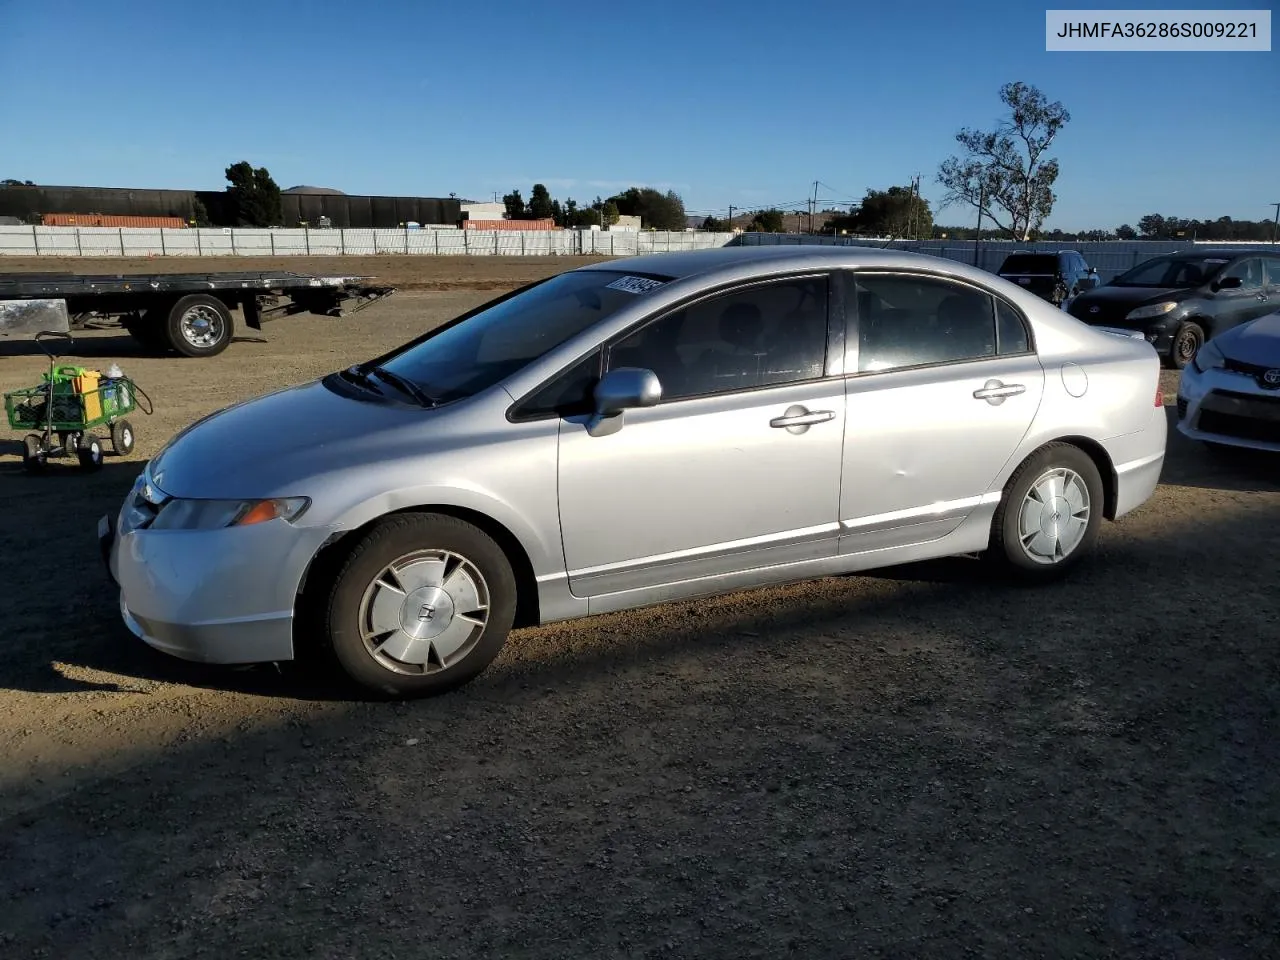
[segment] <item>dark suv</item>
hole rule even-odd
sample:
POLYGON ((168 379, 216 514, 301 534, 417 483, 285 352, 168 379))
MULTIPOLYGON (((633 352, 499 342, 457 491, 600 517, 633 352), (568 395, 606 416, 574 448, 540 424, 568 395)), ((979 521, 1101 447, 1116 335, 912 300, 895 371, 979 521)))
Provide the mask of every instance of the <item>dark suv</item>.
POLYGON ((1280 252, 1201 249, 1151 258, 1096 289, 1084 292, 1071 303, 1067 312, 1090 325, 1142 331, 1169 367, 1181 370, 1207 339, 1250 320, 1280 310, 1280 252))
POLYGON ((1006 258, 997 273, 1000 277, 1016 283, 1057 306, 1097 284, 1096 270, 1090 267, 1078 250, 1061 250, 1056 252, 1016 252, 1006 258))

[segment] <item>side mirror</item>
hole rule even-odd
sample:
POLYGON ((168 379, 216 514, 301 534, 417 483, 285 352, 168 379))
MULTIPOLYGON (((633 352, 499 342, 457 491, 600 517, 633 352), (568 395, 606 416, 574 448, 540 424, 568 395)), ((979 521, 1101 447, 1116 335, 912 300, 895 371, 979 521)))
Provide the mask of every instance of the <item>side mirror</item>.
POLYGON ((1100 279, 1096 272, 1091 270, 1091 272, 1080 279, 1080 287, 1083 289, 1094 289, 1099 285, 1100 279))
POLYGON ((627 409, 651 407, 659 403, 662 397, 662 387, 655 373, 649 369, 623 367, 608 371, 596 385, 593 391, 595 410, 587 424, 588 433, 592 436, 605 436, 615 432, 622 427, 622 415, 627 409))
POLYGON ((1215 281, 1211 284, 1211 288, 1214 292, 1225 289, 1236 289, 1242 287, 1242 278, 1238 276, 1228 276, 1215 281))

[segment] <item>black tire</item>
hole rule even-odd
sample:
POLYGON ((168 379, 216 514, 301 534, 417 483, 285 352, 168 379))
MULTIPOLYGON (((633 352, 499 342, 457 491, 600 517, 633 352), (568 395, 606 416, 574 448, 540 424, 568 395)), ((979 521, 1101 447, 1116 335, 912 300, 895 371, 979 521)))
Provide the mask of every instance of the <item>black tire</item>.
POLYGON ((1089 456, 1076 446, 1055 441, 1039 449, 1020 465, 1007 483, 999 506, 993 519, 992 541, 986 557, 1023 582, 1042 583, 1060 578, 1092 550, 1103 516, 1105 490, 1097 467, 1089 456), (1034 560, 1023 544, 1021 525, 1022 507, 1032 488, 1045 474, 1054 469, 1070 470, 1082 481, 1087 492, 1089 510, 1083 534, 1064 556, 1052 562, 1034 560))
MULTIPOLYGON (((322 632, 328 651, 346 676, 369 693, 394 699, 438 694, 460 687, 483 671, 500 651, 512 626, 516 610, 517 586, 511 564, 500 546, 479 528, 451 516, 430 513, 399 514, 377 522, 352 548, 338 566, 325 601, 322 632), (470 565, 463 570, 477 571, 487 594, 487 616, 482 628, 445 661, 439 660, 433 665, 428 652, 420 673, 388 664, 389 654, 379 660, 362 638, 362 621, 368 614, 365 604, 367 591, 376 591, 375 582, 389 565, 415 552, 439 550, 460 556, 470 565)), ((404 624, 405 609, 423 598, 413 596, 428 587, 406 593, 398 622, 404 624)), ((392 642, 406 635, 393 631, 392 642)), ((446 626, 460 618, 451 616, 446 626)))
POLYGON ((104 452, 102 440, 95 435, 86 434, 82 439, 76 453, 81 468, 87 471, 96 471, 102 467, 104 459, 104 452))
POLYGON ((37 473, 44 471, 47 464, 47 457, 43 449, 43 438, 37 434, 28 434, 23 441, 23 466, 28 472, 37 473))
POLYGON ((1168 368, 1178 370, 1183 369, 1191 360, 1200 347, 1204 344, 1206 338, 1204 330, 1195 322, 1183 322, 1175 332, 1166 361, 1168 368))
POLYGON ((219 354, 230 344, 233 334, 233 322, 231 312, 221 300, 206 294, 195 294, 180 298, 169 311, 164 326, 164 337, 166 344, 181 355, 194 358, 210 357, 219 354))
POLYGON ((143 311, 138 315, 122 320, 122 325, 134 340, 148 350, 162 352, 168 350, 165 326, 165 315, 155 311, 143 311))
POLYGON ((110 436, 114 453, 122 457, 126 456, 133 450, 135 442, 134 430, 130 422, 126 419, 122 419, 113 423, 110 428, 110 436))

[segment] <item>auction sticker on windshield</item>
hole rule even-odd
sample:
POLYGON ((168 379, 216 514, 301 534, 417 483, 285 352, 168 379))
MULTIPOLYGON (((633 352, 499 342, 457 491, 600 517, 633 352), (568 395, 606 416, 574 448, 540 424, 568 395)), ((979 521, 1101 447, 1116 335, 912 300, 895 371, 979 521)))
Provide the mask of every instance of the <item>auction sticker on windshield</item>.
POLYGON ((665 284, 661 281, 643 277, 629 276, 623 276, 607 285, 607 289, 614 289, 636 294, 644 294, 665 284))

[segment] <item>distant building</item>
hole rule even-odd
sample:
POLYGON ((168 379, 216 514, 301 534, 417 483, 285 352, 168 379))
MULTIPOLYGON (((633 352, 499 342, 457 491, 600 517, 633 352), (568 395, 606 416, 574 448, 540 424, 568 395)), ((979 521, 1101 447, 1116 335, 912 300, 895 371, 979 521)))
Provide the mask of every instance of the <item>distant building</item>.
POLYGON ((460 206, 462 220, 482 220, 487 221, 506 219, 506 208, 504 203, 478 202, 463 202, 460 206))

